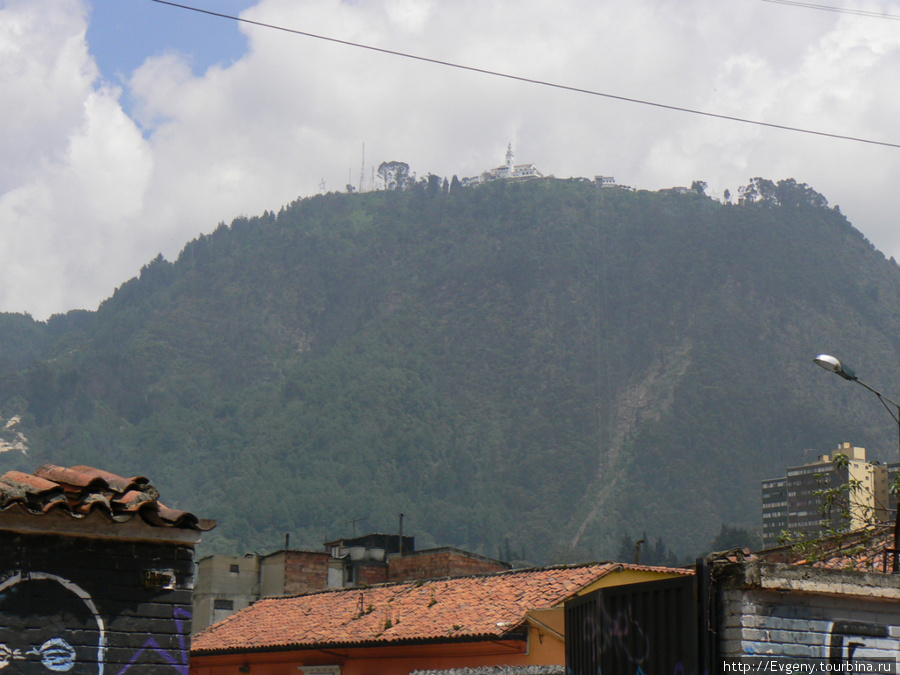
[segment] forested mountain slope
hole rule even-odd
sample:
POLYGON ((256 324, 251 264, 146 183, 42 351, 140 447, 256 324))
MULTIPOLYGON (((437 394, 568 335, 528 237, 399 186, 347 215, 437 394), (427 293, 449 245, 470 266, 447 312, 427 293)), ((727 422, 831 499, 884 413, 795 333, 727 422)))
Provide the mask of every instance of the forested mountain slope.
POLYGON ((847 359, 866 380, 888 392, 900 390, 900 272, 836 211, 789 193, 731 206, 694 194, 599 190, 586 182, 552 180, 464 189, 318 195, 257 218, 242 218, 188 244, 175 263, 154 259, 95 312, 75 312, 40 323, 23 316, 0 315, 0 416, 22 420, 2 433, 24 433, 30 450, 0 454, 0 468, 34 469, 43 462, 95 465, 121 474, 150 476, 168 503, 220 521, 203 545, 207 551, 238 552, 279 548, 287 531, 295 546, 316 547, 327 537, 349 535, 352 519, 366 518, 361 528, 393 532, 400 512, 420 545, 454 545, 496 556, 501 545, 532 562, 609 557, 625 531, 660 536, 681 555, 697 552, 726 522, 752 526, 759 523, 759 481, 846 441, 867 447, 873 456, 896 461, 896 426, 868 393, 814 367, 811 358, 823 350, 847 359))

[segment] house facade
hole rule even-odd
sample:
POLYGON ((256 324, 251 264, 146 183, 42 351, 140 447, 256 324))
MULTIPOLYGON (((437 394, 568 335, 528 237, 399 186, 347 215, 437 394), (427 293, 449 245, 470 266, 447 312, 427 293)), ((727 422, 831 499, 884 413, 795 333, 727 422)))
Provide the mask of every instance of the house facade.
POLYGON ((417 671, 441 671, 467 669, 561 667, 564 662, 564 600, 601 587, 683 576, 691 571, 611 563, 585 565, 509 571, 460 577, 390 583, 363 588, 332 590, 291 597, 264 599, 195 636, 192 648, 191 673, 195 675, 226 675, 245 673, 284 675, 301 671, 309 675, 402 675, 417 671))
POLYGON ((0 669, 9 667, 8 672, 45 672, 140 674, 188 673, 194 548, 202 530, 215 526, 187 512, 167 508, 159 502, 157 490, 144 477, 125 478, 85 466, 67 468, 45 465, 33 474, 12 471, 0 476, 0 669))
POLYGON ((250 554, 242 556, 213 555, 202 558, 197 565, 197 576, 193 599, 193 628, 196 633, 265 597, 295 595, 326 589, 352 588, 394 581, 456 576, 506 570, 511 567, 506 563, 451 547, 415 550, 415 537, 392 534, 371 533, 358 537, 337 539, 325 543, 323 551, 306 551, 287 549, 264 555, 250 554))
POLYGON ((694 577, 642 583, 618 589, 603 589, 566 603, 567 647, 566 672, 572 675, 632 675, 640 673, 807 672, 897 672, 900 649, 900 576, 878 572, 768 562, 755 556, 737 556, 701 561, 694 577))

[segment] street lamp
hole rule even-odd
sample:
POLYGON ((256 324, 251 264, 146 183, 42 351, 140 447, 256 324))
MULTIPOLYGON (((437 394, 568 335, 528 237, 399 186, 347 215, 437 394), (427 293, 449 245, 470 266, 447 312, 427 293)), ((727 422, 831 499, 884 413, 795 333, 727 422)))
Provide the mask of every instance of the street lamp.
MULTIPOLYGON (((814 358, 814 363, 826 370, 835 374, 849 381, 855 382, 871 392, 876 396, 898 425, 898 444, 900 444, 900 403, 883 394, 859 379, 851 368, 842 364, 840 360, 833 356, 826 354, 820 354, 814 358)), ((900 547, 900 503, 898 503, 894 532, 893 565, 893 570, 895 574, 899 572, 898 567, 898 555, 900 547)))
POLYGON ((840 360, 835 357, 825 354, 819 354, 814 360, 815 363, 824 369, 839 375, 843 378, 852 381, 857 379, 852 369, 844 367, 840 360))

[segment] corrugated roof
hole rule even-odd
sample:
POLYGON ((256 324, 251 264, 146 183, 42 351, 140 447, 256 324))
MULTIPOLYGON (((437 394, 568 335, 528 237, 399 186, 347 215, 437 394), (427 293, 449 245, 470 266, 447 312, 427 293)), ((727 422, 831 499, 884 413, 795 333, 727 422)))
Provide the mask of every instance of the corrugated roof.
POLYGON ((495 639, 514 633, 524 624, 528 610, 553 608, 586 586, 610 573, 624 569, 687 573, 691 571, 610 563, 596 563, 584 565, 508 571, 472 576, 376 585, 368 588, 331 590, 291 597, 266 598, 210 627, 193 638, 191 651, 198 654, 372 645, 407 642, 495 639))
POLYGON ((87 466, 61 467, 47 463, 32 474, 12 470, 0 476, 0 524, 3 512, 15 512, 39 516, 53 512, 60 512, 75 518, 83 518, 96 511, 103 513, 113 522, 126 522, 138 518, 151 526, 209 531, 216 522, 201 519, 189 512, 167 508, 159 500, 159 494, 146 477, 138 476, 127 478, 87 466))

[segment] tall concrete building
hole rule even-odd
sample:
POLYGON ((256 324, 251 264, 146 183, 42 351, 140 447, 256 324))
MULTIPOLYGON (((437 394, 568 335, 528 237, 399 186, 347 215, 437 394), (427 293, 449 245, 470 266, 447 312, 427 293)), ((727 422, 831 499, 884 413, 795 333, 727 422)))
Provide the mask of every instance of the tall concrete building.
POLYGON ((825 501, 822 491, 853 483, 856 489, 846 491, 848 521, 844 518, 840 504, 831 509, 831 526, 837 528, 857 529, 874 520, 887 520, 889 516, 888 468, 884 465, 866 461, 866 450, 845 442, 839 445, 833 457, 823 453, 815 462, 788 468, 786 476, 762 481, 762 535, 764 547, 777 546, 783 531, 792 534, 814 534, 820 531, 827 516, 822 512, 825 501), (846 467, 836 468, 834 460, 839 454, 847 457, 846 467))
POLYGON ((782 532, 788 530, 787 477, 781 477, 762 481, 762 536, 764 548, 776 545, 782 532))

